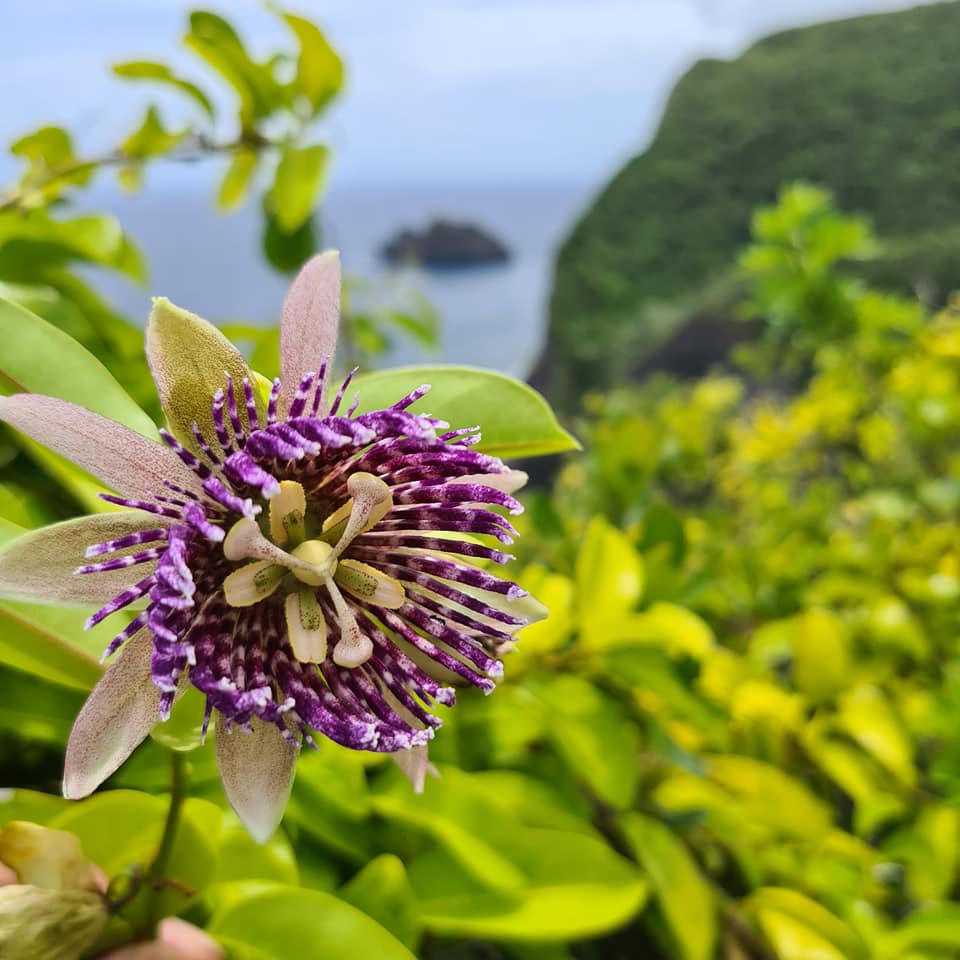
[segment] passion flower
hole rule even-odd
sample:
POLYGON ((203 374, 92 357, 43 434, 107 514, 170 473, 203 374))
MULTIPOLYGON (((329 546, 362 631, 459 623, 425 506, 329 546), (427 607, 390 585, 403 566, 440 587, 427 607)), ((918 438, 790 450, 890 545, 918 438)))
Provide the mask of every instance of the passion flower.
POLYGON ((441 723, 433 707, 452 705, 457 680, 491 692, 503 670, 499 655, 540 607, 515 584, 488 570, 511 559, 499 548, 516 534, 505 514, 522 510, 512 495, 527 477, 475 449, 479 428, 458 429, 410 409, 430 388, 418 385, 389 408, 360 414, 358 400, 347 401, 351 376, 334 392, 330 384, 340 305, 340 258, 325 252, 305 265, 284 301, 280 330, 281 376, 270 385, 250 371, 240 353, 214 326, 158 298, 145 333, 147 356, 167 421, 158 444, 88 410, 54 398, 23 393, 0 399, 0 419, 69 458, 117 492, 102 497, 124 510, 72 520, 28 533, 0 552, 0 593, 21 598, 100 605, 87 624, 135 610, 107 649, 111 662, 79 714, 67 746, 64 794, 85 797, 116 770, 191 684, 205 697, 204 733, 214 717, 217 761, 227 797, 252 834, 263 841, 275 830, 290 792, 298 749, 315 732, 349 748, 396 754, 411 779, 422 784, 428 742, 441 723))

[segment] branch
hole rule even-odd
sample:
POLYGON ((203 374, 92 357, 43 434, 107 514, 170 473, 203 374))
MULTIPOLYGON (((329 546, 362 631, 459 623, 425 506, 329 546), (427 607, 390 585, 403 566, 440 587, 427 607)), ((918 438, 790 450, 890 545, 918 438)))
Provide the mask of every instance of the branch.
POLYGON ((29 181, 10 193, 0 196, 0 213, 27 206, 29 196, 61 181, 105 168, 141 164, 150 160, 162 160, 181 163, 195 162, 208 156, 233 153, 243 149, 259 151, 277 148, 282 145, 254 131, 245 131, 235 140, 218 142, 203 134, 194 134, 168 152, 150 157, 131 156, 120 147, 98 157, 77 161, 51 170, 42 178, 29 181))

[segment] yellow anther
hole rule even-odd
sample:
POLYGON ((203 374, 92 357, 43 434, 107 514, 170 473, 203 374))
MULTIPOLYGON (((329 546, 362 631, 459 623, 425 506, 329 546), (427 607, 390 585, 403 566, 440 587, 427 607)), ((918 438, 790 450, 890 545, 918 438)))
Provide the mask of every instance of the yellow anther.
POLYGON ((325 618, 314 591, 310 589, 301 589, 287 595, 285 602, 285 613, 288 635, 293 651, 299 661, 319 663, 326 659, 327 645, 327 626, 325 618))
POLYGON ((303 542, 305 535, 304 521, 306 512, 306 498, 303 486, 295 481, 281 481, 280 492, 269 501, 269 523, 270 537, 277 545, 284 546, 289 543, 295 546, 303 542))
POLYGON ((251 606, 274 593, 287 572, 285 568, 267 561, 256 561, 240 568, 226 577, 223 583, 223 588, 226 600, 231 606, 238 607, 251 606))
POLYGON ((384 574, 370 565, 351 559, 340 560, 334 579, 340 587, 349 593, 369 603, 390 609, 398 609, 405 601, 405 589, 399 581, 384 574))

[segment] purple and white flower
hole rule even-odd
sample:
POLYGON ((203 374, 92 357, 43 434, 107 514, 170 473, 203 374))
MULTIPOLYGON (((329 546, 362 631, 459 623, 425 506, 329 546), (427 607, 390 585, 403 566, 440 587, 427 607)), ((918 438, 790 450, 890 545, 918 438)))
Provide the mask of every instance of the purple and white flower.
POLYGON ((206 698, 203 731, 214 717, 217 760, 227 797, 252 834, 263 841, 275 830, 290 792, 298 750, 314 731, 351 749, 392 753, 417 786, 427 770, 426 745, 441 722, 432 708, 454 703, 453 683, 462 681, 490 693, 503 670, 499 655, 540 607, 517 586, 486 569, 511 558, 499 548, 516 533, 505 515, 522 509, 512 495, 527 477, 475 449, 478 428, 457 429, 409 408, 429 390, 421 385, 387 409, 363 413, 348 398, 350 377, 334 392, 330 383, 340 304, 340 258, 325 252, 305 265, 284 301, 280 331, 281 377, 270 386, 250 371, 241 355, 213 326, 161 299, 156 301, 146 333, 146 351, 167 421, 161 445, 81 407, 51 397, 23 394, 0 398, 0 419, 69 458, 117 492, 103 497, 124 510, 68 521, 25 534, 0 553, 0 593, 23 599, 100 605, 87 624, 126 612, 126 622, 104 655, 114 657, 77 717, 67 748, 64 795, 85 797, 117 769, 191 684, 206 698))

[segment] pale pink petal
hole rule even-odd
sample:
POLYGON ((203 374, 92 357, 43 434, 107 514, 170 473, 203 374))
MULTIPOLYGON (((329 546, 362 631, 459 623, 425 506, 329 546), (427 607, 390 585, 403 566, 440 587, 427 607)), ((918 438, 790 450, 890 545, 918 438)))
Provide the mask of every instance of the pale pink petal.
POLYGON ((251 836, 259 843, 265 843, 279 826, 292 786, 299 749, 284 738, 277 726, 254 718, 249 732, 235 725, 228 731, 226 722, 218 712, 216 720, 216 758, 227 799, 251 836))
MULTIPOLYGON (((39 600, 67 605, 104 604, 151 573, 155 567, 155 561, 109 571, 79 575, 74 571, 88 561, 84 554, 89 546, 110 541, 136 532, 166 527, 170 520, 137 511, 125 511, 78 518, 27 532, 0 549, 0 596, 28 601, 39 600)), ((143 548, 137 547, 108 556, 112 557, 143 548)))
POLYGON ((158 939, 163 943, 173 948, 179 960, 221 960, 225 955, 221 947, 204 931, 190 923, 177 917, 166 917, 158 926, 158 939))
POLYGON ((424 744, 405 749, 396 751, 389 755, 408 779, 413 787, 415 793, 419 794, 423 792, 427 773, 436 778, 439 777, 439 772, 435 766, 429 762, 428 753, 428 745, 424 744))
POLYGON ((57 398, 34 394, 22 393, 0 398, 0 419, 16 429, 67 458, 102 481, 107 487, 130 497, 142 499, 167 491, 162 482, 167 480, 190 489, 199 489, 197 477, 167 448, 119 424, 79 406, 57 398))
POLYGON ((340 312, 341 290, 341 270, 339 252, 327 251, 314 257, 303 267, 291 286, 283 303, 280 330, 281 374, 281 389, 278 408, 281 416, 286 414, 303 375, 317 372, 324 361, 332 362, 336 345, 340 312))
POLYGON ((150 670, 153 642, 149 632, 145 629, 136 634, 125 644, 88 697, 75 722, 67 744, 63 788, 63 795, 69 799, 80 799, 90 794, 122 764, 159 721, 159 691, 152 681, 150 670))

